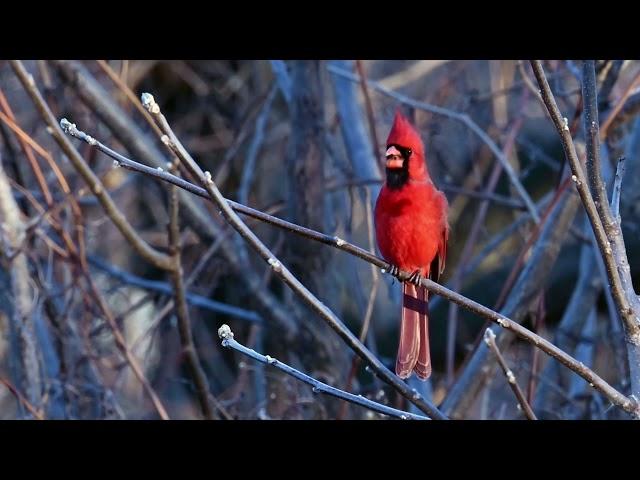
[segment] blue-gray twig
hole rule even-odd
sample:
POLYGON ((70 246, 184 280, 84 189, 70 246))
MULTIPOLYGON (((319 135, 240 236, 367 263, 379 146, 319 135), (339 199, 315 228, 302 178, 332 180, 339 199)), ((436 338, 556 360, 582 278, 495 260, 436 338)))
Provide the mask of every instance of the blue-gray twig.
POLYGON ((227 348, 231 348, 259 362, 272 366, 285 373, 311 386, 314 393, 323 393, 361 406, 382 414, 402 419, 421 420, 429 420, 429 418, 393 408, 370 400, 362 396, 343 391, 319 381, 272 357, 263 355, 241 344, 233 338, 233 333, 228 325, 224 324, 218 329, 218 334, 222 341, 222 345, 227 348))

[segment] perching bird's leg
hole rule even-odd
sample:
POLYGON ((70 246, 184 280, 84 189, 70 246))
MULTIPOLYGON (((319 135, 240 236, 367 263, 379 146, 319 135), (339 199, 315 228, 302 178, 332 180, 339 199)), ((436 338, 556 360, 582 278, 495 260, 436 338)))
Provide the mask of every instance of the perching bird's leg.
POLYGON ((407 281, 413 284, 418 287, 420 286, 421 278, 422 280, 422 275, 420 274, 420 270, 415 270, 407 279, 407 281))
POLYGON ((388 270, 389 274, 397 278, 400 272, 399 268, 397 266, 390 264, 390 266, 388 270))

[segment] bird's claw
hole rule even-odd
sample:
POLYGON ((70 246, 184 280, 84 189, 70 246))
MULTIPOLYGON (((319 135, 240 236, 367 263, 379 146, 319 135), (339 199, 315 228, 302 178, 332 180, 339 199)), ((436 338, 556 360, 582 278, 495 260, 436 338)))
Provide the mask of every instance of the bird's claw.
POLYGON ((390 266, 387 271, 388 271, 389 274, 397 278, 400 272, 399 268, 398 267, 394 265, 390 265, 390 266))
POLYGON ((407 279, 408 282, 413 284, 416 286, 420 286, 421 281, 422 279, 422 275, 421 275, 419 270, 415 270, 407 279))

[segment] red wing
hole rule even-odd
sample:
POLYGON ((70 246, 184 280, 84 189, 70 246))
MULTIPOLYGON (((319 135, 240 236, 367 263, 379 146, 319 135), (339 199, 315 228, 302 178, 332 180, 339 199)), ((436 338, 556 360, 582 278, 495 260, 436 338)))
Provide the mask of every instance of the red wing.
POLYGON ((440 242, 439 243, 437 253, 430 267, 430 278, 438 283, 440 277, 444 271, 446 262, 447 250, 448 239, 449 233, 449 229, 448 225, 445 225, 440 242))

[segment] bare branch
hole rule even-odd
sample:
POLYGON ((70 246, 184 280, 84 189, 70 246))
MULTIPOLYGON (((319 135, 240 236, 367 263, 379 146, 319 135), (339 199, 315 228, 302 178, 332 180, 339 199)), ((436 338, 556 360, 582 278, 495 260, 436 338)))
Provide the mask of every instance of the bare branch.
POLYGON ((181 259, 181 253, 179 219, 179 210, 178 187, 171 185, 169 201, 169 247, 174 263, 174 267, 171 272, 171 276, 174 287, 175 310, 178 321, 178 327, 182 351, 186 358, 204 416, 208 419, 214 419, 214 403, 218 406, 221 412, 227 419, 231 418, 224 408, 220 406, 218 402, 214 402, 213 397, 210 393, 206 374, 202 368, 193 338, 190 318, 187 305, 181 259))
POLYGON ((275 98, 278 89, 274 86, 270 90, 267 98, 256 120, 254 136, 249 146, 243 170, 240 186, 238 190, 238 201, 244 204, 248 204, 248 196, 255 169, 255 165, 258 155, 260 149, 264 140, 265 128, 271 111, 271 107, 275 98))
POLYGON ((402 419, 421 420, 429 420, 429 418, 392 408, 387 406, 370 400, 362 396, 353 394, 343 391, 319 381, 283 363, 272 357, 263 355, 241 344, 235 340, 232 332, 228 325, 224 324, 218 329, 218 334, 222 341, 223 346, 237 351, 266 365, 270 365, 287 374, 311 386, 314 393, 322 393, 339 398, 348 402, 356 404, 382 414, 402 419))
POLYGON ((207 192, 220 210, 225 219, 234 227, 243 238, 271 267, 275 275, 291 288, 309 307, 317 313, 344 339, 346 343, 368 362, 373 370, 383 379, 409 400, 434 419, 445 419, 444 415, 439 412, 437 408, 412 391, 408 386, 392 373, 372 354, 328 307, 322 303, 286 268, 246 225, 238 216, 227 201, 221 194, 209 173, 202 170, 178 140, 162 114, 158 105, 150 94, 143 94, 142 103, 158 120, 160 127, 168 138, 168 144, 193 175, 204 185, 207 192))
POLYGON ((143 387, 145 391, 150 398, 161 419, 166 420, 170 419, 166 410, 159 397, 144 374, 142 369, 127 344, 127 342, 112 313, 109 309, 104 299, 98 290, 92 278, 86 273, 85 278, 89 286, 91 292, 98 304, 100 310, 104 316, 111 331, 114 337, 116 345, 132 369, 136 377, 143 387))
POLYGON ((600 130, 600 135, 603 140, 607 138, 612 125, 623 108, 627 100, 638 86, 640 85, 640 73, 638 73, 631 82, 614 107, 610 111, 604 121, 600 130))
POLYGON ((144 117, 147 122, 160 137, 162 134, 150 115, 140 104, 137 97, 126 84, 113 70, 105 60, 97 60, 98 64, 101 68, 125 95, 127 98, 144 117))
MULTIPOLYGON (((35 85, 33 78, 26 70, 20 61, 10 61, 11 65, 20 81, 48 126, 50 132, 54 138, 80 175, 81 175, 101 204, 105 212, 136 252, 146 260, 159 268, 166 270, 171 269, 171 259, 166 255, 154 249, 143 240, 118 208, 99 178, 92 171, 61 129, 43 97, 35 85)), ((69 128, 73 127, 69 124, 69 128)))
POLYGON ((596 208, 605 228, 605 233, 607 230, 606 221, 611 215, 610 209, 606 194, 604 182, 602 178, 602 171, 600 149, 600 142, 595 69, 595 62, 592 60, 587 60, 583 62, 583 80, 582 85, 584 108, 584 126, 586 134, 586 165, 590 191, 594 201, 596 208))
MULTIPOLYGON (((555 263, 564 239, 575 216, 580 200, 566 187, 569 183, 566 182, 557 190, 553 200, 546 207, 540 224, 535 225, 527 243, 532 249, 522 250, 503 288, 494 308, 500 308, 500 314, 509 318, 515 323, 521 323, 539 295, 541 286, 547 279, 555 263), (529 252, 525 262, 525 251, 529 252)), ((484 367, 488 359, 488 349, 484 343, 478 342, 475 350, 441 405, 446 413, 452 415, 456 411, 465 411, 469 403, 474 401, 482 386, 488 379, 488 371, 484 367)), ((501 334, 498 343, 503 347, 512 337, 501 334)), ((498 328, 493 325, 492 330, 498 335, 498 328)))
POLYGON ((485 332, 484 339, 485 342, 495 355, 497 360, 507 379, 509 385, 518 400, 520 408, 521 408, 529 420, 537 420, 537 419, 523 392, 519 386, 513 373, 507 364, 498 347, 495 341, 495 335, 490 328, 487 328, 485 332))
POLYGON ((44 416, 23 396, 10 382, 3 378, 0 378, 0 383, 4 385, 16 398, 29 412, 32 416, 38 420, 45 420, 44 416))
MULTIPOLYGON (((617 406, 630 413, 640 413, 636 402, 626 397, 611 386, 592 371, 546 340, 504 316, 429 279, 422 279, 420 284, 431 292, 457 304, 468 310, 497 324, 502 327, 512 331, 522 338, 536 346, 591 383, 617 406)), ((224 202, 234 211, 244 214, 287 231, 341 250, 364 260, 386 272, 390 271, 392 266, 387 262, 365 250, 338 237, 329 235, 306 228, 267 214, 222 197, 224 202)), ((151 168, 129 159, 109 149, 98 142, 94 146, 118 161, 123 167, 178 186, 194 194, 212 201, 207 191, 167 172, 151 168)), ((399 271, 397 278, 402 281, 408 279, 412 272, 399 271)), ((281 266, 276 263, 271 268, 281 266)), ((511 226, 508 232, 512 231, 511 226)))
POLYGON ((25 228, 20 210, 13 196, 12 191, 2 164, 2 160, 0 156, 0 247, 0 251, 4 257, 12 255, 8 269, 10 277, 11 292, 13 296, 13 329, 18 340, 19 350, 16 354, 20 360, 20 385, 30 403, 39 406, 43 392, 42 366, 40 360, 35 332, 34 317, 33 313, 34 307, 33 291, 30 285, 30 277, 27 256, 21 248, 25 234, 25 228))
POLYGON ((277 83, 288 105, 290 106, 292 102, 292 82, 286 65, 284 61, 280 60, 271 60, 271 64, 273 72, 276 78, 277 83))
POLYGON ((619 224, 621 222, 620 215, 620 198, 622 181, 624 177, 626 169, 625 167, 626 161, 626 157, 620 157, 617 164, 612 194, 611 205, 611 214, 617 221, 619 224))
POLYGON ((620 223, 612 216, 608 200, 604 194, 604 187, 600 171, 597 111, 597 100, 593 70, 593 64, 585 64, 585 73, 583 83, 587 139, 589 181, 592 191, 588 189, 584 172, 577 156, 572 138, 558 108, 546 78, 540 61, 532 61, 532 67, 542 91, 542 95, 552 120, 560 135, 565 153, 569 161, 573 174, 573 178, 592 226, 606 269, 612 295, 624 326, 631 377, 633 395, 640 398, 640 301, 634 291, 620 223))
MULTIPOLYGON (((88 259, 90 264, 104 272, 110 276, 126 284, 132 285, 150 291, 162 293, 170 296, 174 294, 173 288, 169 283, 160 281, 146 279, 135 275, 109 264, 100 258, 95 256, 89 256, 88 259)), ((263 319, 255 312, 231 305, 213 300, 201 295, 189 292, 185 292, 185 300, 192 305, 205 309, 209 311, 219 313, 244 320, 252 323, 263 324, 263 319)))

